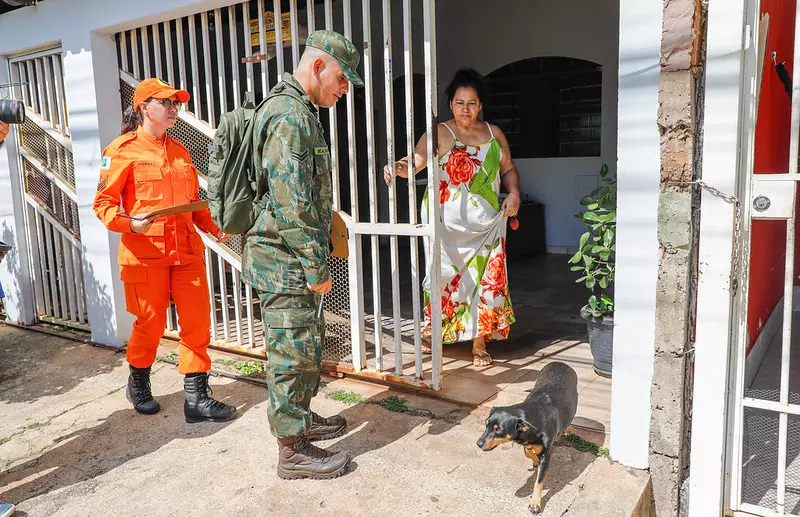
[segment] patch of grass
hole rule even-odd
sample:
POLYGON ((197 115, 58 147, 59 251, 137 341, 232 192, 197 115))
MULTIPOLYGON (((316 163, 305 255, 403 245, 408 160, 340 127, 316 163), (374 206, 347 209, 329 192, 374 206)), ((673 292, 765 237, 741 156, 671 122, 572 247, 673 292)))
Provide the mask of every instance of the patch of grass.
POLYGON ((350 392, 342 390, 337 390, 327 394, 326 395, 327 398, 341 402, 350 405, 355 405, 367 402, 367 398, 359 394, 354 392, 350 392))
POLYGON ((33 430, 38 429, 44 426, 45 425, 39 422, 35 422, 26 426, 27 429, 29 430, 33 430))
POLYGON ((245 361, 227 360, 222 360, 222 364, 232 367, 243 376, 256 377, 265 373, 264 364, 259 361, 249 360, 245 361))
POLYGON ((10 436, 6 436, 8 437, 0 437, 0 446, 1 446, 11 440, 12 437, 10 436))
POLYGON ((173 351, 159 359, 161 359, 168 361, 177 361, 178 359, 178 355, 176 351, 173 351))
POLYGON ((429 412, 408 407, 406 399, 392 395, 390 395, 380 402, 380 405, 389 411, 408 414, 412 416, 432 416, 429 412))
POLYGON ((599 446, 596 444, 588 441, 575 434, 567 434, 562 436, 562 440, 569 442, 576 449, 582 452, 587 452, 597 457, 609 457, 609 452, 608 448, 599 446))
POLYGON ((380 405, 386 409, 393 412, 403 413, 407 413, 409 410, 406 399, 392 395, 387 397, 382 401, 380 405))

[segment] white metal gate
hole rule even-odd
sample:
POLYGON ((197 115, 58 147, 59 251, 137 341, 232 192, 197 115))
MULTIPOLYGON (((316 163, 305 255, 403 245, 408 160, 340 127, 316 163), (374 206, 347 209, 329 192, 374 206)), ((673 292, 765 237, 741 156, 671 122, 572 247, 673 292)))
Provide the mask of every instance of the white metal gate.
POLYGON ((63 65, 61 49, 57 48, 10 58, 10 76, 13 84, 12 97, 25 102, 27 120, 19 127, 20 147, 20 164, 24 179, 24 198, 26 202, 26 233, 27 245, 32 254, 31 266, 38 317, 42 320, 86 328, 86 301, 82 270, 82 252, 70 133, 63 79, 63 65))
MULTIPOLYGON (((201 175, 201 196, 205 195, 208 146, 221 113, 239 106, 249 93, 257 103, 282 76, 297 64, 306 35, 318 27, 340 31, 363 50, 364 90, 351 90, 341 106, 329 109, 322 122, 327 126, 331 147, 334 207, 342 212, 348 228, 349 258, 330 260, 335 289, 325 298, 326 336, 323 358, 328 369, 360 373, 437 389, 441 388, 441 307, 433 303, 433 359, 428 363, 421 353, 421 309, 419 259, 419 238, 428 239, 438 248, 438 233, 434 225, 419 225, 417 214, 417 182, 409 181, 402 200, 407 202, 409 214, 398 214, 398 188, 394 184, 382 194, 382 164, 395 161, 395 86, 399 80, 392 70, 403 71, 404 106, 414 106, 413 82, 416 58, 424 66, 426 128, 435 127, 437 108, 435 29, 435 0, 394 2, 396 17, 389 0, 364 0, 359 3, 348 0, 287 1, 252 0, 119 33, 117 38, 123 106, 131 103, 134 88, 143 78, 157 76, 190 92, 192 96, 171 133, 187 146, 201 175), (382 259, 387 253, 387 239, 392 290, 382 290, 382 259), (402 42, 402 59, 393 56, 393 41, 402 42), (411 298, 405 318, 401 309, 409 293, 411 298), (383 115, 385 127, 376 129, 376 119, 383 115), (375 97, 383 97, 383 107, 375 108, 375 97), (370 255, 365 258, 362 242, 370 247, 370 255), (276 52, 276 41, 283 42, 282 51, 276 52), (374 26, 382 19, 382 31, 374 26), (358 195, 366 187, 367 196, 358 195)), ((212 338, 218 345, 233 344, 250 350, 263 347, 257 295, 240 281, 242 238, 236 237, 223 246, 204 236, 212 306, 212 338)), ((396 147, 412 155, 415 143, 413 109, 405 109, 405 140, 396 147)), ((433 136, 429 138, 429 186, 437 184, 433 136)), ((431 203, 431 220, 438 220, 438 203, 431 203)), ((170 311, 169 332, 178 330, 174 315, 170 311)), ((438 291, 438 275, 433 276, 432 292, 438 291)), ((438 257, 434 257, 433 271, 439 272, 438 257)))
MULTIPOLYGON (((759 37, 751 37, 755 45, 745 46, 743 92, 746 101, 742 107, 742 170, 747 171, 741 190, 740 223, 734 263, 743 269, 739 278, 737 328, 735 332, 731 391, 732 421, 729 436, 726 488, 729 511, 736 515, 757 515, 761 516, 800 515, 800 361, 799 348, 792 343, 794 320, 793 311, 795 248, 797 209, 798 159, 800 131, 800 16, 796 16, 795 31, 789 173, 753 175, 755 124, 761 71, 772 73, 770 64, 764 67, 763 59, 770 59, 769 48, 759 48, 759 37), (748 342, 748 289, 750 282, 750 243, 753 222, 758 220, 784 221, 786 228, 786 249, 783 298, 776 311, 780 319, 776 336, 765 355, 755 382, 750 383, 745 374, 748 342)), ((760 34, 758 1, 748 2, 746 29, 751 36, 760 34)))

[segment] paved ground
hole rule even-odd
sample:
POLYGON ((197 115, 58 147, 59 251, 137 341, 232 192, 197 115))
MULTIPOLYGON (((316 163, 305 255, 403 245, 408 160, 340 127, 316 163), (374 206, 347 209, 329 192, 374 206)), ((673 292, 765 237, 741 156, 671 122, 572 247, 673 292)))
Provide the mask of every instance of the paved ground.
MULTIPOLYGON (((267 389, 249 383, 221 378, 212 380, 216 397, 238 406, 240 417, 226 424, 186 424, 182 417, 182 379, 172 364, 158 363, 154 369, 153 388, 164 410, 152 418, 135 414, 123 394, 128 369, 122 354, 50 336, 0 325, 0 500, 16 503, 22 516, 150 516, 371 515, 525 515, 533 484, 528 462, 519 447, 507 446, 485 454, 475 446, 487 408, 472 409, 421 397, 405 396, 409 407, 423 411, 421 416, 388 411, 377 403, 393 393, 381 387, 344 380, 331 381, 313 404, 322 415, 342 412, 351 424, 347 435, 324 445, 349 450, 355 458, 347 475, 333 481, 281 481, 275 474, 277 447, 266 426, 267 389), (365 395, 368 402, 350 406, 327 397, 336 389, 365 395)), ((565 445, 556 448, 545 497, 545 515, 574 517, 630 515, 646 482, 645 476, 565 445)))

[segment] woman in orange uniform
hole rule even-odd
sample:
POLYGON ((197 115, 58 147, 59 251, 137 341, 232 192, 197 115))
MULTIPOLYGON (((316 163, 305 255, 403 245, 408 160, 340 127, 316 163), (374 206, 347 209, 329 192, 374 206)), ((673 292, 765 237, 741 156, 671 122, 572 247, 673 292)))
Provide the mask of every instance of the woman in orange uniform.
POLYGON ((185 375, 184 384, 186 395, 184 410, 186 422, 227 421, 235 416, 236 408, 209 397, 208 376, 211 361, 206 351, 210 341, 210 303, 204 259, 204 245, 195 227, 222 240, 228 239, 212 221, 209 211, 205 210, 151 219, 136 220, 129 217, 199 200, 198 174, 187 148, 165 133, 176 123, 179 107, 190 99, 187 91, 175 89, 157 78, 141 81, 134 94, 133 105, 125 111, 121 135, 104 150, 98 187, 93 207, 98 217, 109 230, 122 233, 119 251, 120 277, 124 284, 127 311, 137 317, 127 348, 127 358, 130 368, 127 390, 128 399, 139 413, 154 414, 161 410, 158 402, 153 399, 150 387, 150 369, 155 360, 158 345, 166 326, 166 315, 171 295, 175 302, 180 325, 179 372, 185 375))

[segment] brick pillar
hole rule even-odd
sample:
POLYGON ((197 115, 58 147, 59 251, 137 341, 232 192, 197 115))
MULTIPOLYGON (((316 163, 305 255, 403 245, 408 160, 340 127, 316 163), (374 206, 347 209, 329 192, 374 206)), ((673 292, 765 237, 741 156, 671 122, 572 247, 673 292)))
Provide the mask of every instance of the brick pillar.
POLYGON ((697 110, 702 42, 702 22, 705 10, 700 0, 665 0, 662 35, 658 125, 661 137, 660 191, 658 214, 659 270, 656 292, 656 320, 654 373, 651 391, 650 470, 653 483, 656 509, 658 517, 677 516, 679 512, 679 491, 686 459, 686 437, 690 428, 686 402, 690 368, 688 363, 694 307, 696 262, 697 226, 694 218, 698 201, 692 181, 699 177, 699 163, 696 157, 700 127, 697 118, 697 110))

